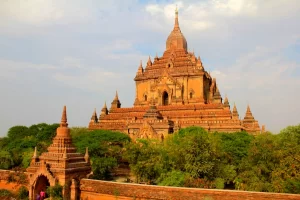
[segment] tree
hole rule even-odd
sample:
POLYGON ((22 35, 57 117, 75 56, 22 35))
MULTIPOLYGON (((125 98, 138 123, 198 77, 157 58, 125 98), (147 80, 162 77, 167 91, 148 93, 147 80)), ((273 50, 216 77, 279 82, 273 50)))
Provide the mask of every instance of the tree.
POLYGON ((256 137, 251 143, 249 149, 248 156, 242 159, 242 161, 239 167, 239 173, 238 178, 242 181, 241 185, 241 189, 253 191, 270 192, 274 191, 271 182, 271 176, 272 172, 276 167, 278 165, 279 161, 273 151, 277 149, 276 140, 276 136, 269 133, 265 133, 256 137))
POLYGON ((123 133, 103 130, 98 130, 90 131, 85 128, 71 128, 71 135, 73 140, 73 144, 76 146, 78 152, 85 153, 86 147, 88 147, 89 155, 92 161, 93 177, 95 179, 105 180, 109 180, 113 177, 111 174, 114 168, 118 166, 118 162, 122 157, 123 146, 130 141, 129 137, 123 133))
POLYGON ((275 192, 281 192, 296 193, 300 194, 300 125, 295 126, 289 126, 281 131, 278 136, 277 144, 277 148, 275 149, 274 154, 279 161, 279 163, 276 167, 272 172, 272 184, 275 192))
POLYGON ((156 183, 158 179, 162 173, 166 173, 169 169, 168 159, 166 150, 163 148, 163 144, 156 140, 146 140, 140 139, 142 140, 138 140, 133 144, 131 143, 126 146, 126 150, 124 153, 124 157, 130 164, 130 169, 135 175, 137 179, 136 181, 139 182, 156 183))

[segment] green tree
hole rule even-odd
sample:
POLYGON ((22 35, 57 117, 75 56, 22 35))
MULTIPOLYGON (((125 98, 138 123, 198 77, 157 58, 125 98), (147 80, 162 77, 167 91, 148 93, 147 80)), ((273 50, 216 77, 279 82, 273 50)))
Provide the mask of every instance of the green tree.
POLYGON ((76 147, 78 152, 85 153, 86 147, 88 147, 90 157, 92 162, 93 176, 94 179, 110 180, 112 178, 111 174, 114 168, 118 166, 118 162, 121 160, 122 156, 123 146, 130 141, 129 137, 123 133, 103 130, 98 130, 90 131, 85 128, 71 128, 71 134, 73 141, 73 143, 76 147))
POLYGON ((289 126, 284 129, 279 133, 277 143, 277 147, 274 152, 274 154, 279 161, 279 163, 273 171, 272 174, 272 184, 275 192, 279 192, 296 193, 300 194, 300 125, 295 126, 289 126))
POLYGON ((253 191, 270 192, 274 191, 271 182, 271 176, 272 172, 276 167, 279 161, 273 151, 276 150, 276 136, 269 133, 265 133, 258 136, 251 142, 249 150, 247 157, 243 159, 239 167, 240 169, 238 177, 242 180, 241 189, 253 191))
POLYGON ((166 173, 170 168, 168 161, 167 151, 163 148, 163 144, 156 140, 144 140, 140 139, 142 140, 138 140, 133 144, 131 143, 126 146, 126 150, 124 154, 124 158, 130 163, 130 170, 134 173, 136 177, 138 182, 156 183, 158 179, 162 173, 166 173))

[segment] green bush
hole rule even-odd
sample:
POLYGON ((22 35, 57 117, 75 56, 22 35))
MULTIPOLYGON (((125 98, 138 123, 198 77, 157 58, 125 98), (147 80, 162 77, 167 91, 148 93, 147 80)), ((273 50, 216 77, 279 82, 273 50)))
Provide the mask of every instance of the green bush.
POLYGON ((0 189, 0 197, 11 197, 14 195, 8 190, 4 189, 0 189))
POLYGON ((216 189, 224 189, 224 185, 225 187, 224 182, 225 182, 224 179, 220 178, 216 178, 215 181, 215 185, 216 189))
POLYGON ((29 193, 28 189, 24 186, 23 186, 19 188, 17 195, 18 199, 23 200, 27 200, 28 198, 29 193))
POLYGON ((46 192, 48 193, 53 200, 62 200, 63 198, 62 193, 63 187, 59 184, 54 185, 56 186, 52 186, 48 187, 46 192))

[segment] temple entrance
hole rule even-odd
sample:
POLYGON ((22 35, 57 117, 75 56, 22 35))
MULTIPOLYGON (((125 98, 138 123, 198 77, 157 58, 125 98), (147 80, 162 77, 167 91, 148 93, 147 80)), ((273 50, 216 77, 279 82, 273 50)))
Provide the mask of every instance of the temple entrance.
POLYGON ((162 100, 162 104, 164 105, 168 105, 169 103, 168 93, 165 91, 164 93, 163 91, 162 100))
MULTIPOLYGON (((33 198, 36 199, 38 193, 39 195, 42 190, 43 190, 45 193, 48 186, 49 188, 50 184, 49 181, 46 176, 42 175, 37 178, 34 190, 34 194, 33 198)), ((47 198, 47 193, 46 196, 47 198)))

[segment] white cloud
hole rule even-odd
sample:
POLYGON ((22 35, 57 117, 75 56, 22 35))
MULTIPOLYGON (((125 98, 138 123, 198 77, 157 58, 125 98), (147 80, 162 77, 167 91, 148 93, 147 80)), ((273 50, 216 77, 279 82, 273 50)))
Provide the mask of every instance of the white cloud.
POLYGON ((257 11, 257 6, 258 6, 256 1, 240 0, 213 0, 211 3, 212 8, 211 8, 215 13, 219 13, 219 14, 232 16, 239 15, 255 15, 257 11))
MULTIPOLYGON (((299 89, 299 52, 298 48, 300 35, 299 19, 300 7, 298 0, 274 0, 270 1, 252 0, 208 0, 198 1, 194 0, 180 1, 150 1, 146 4, 136 0, 116 1, 65 0, 39 1, 31 0, 23 1, 12 0, 0 2, 0 93, 7 94, 0 110, 4 113, 17 112, 30 113, 34 110, 40 110, 35 107, 37 96, 40 103, 45 103, 48 110, 43 110, 41 117, 53 113, 52 107, 66 101, 74 106, 75 114, 71 116, 80 124, 88 123, 90 115, 94 106, 103 105, 104 100, 111 100, 117 88, 123 105, 133 105, 135 84, 133 80, 140 61, 145 65, 150 53, 152 60, 156 53, 161 56, 165 47, 165 41, 174 24, 174 10, 177 3, 179 10, 179 21, 181 29, 187 40, 189 48, 195 50, 196 55, 200 54, 205 67, 217 80, 221 93, 227 93, 230 103, 236 102, 240 115, 244 116, 247 102, 250 103, 255 118, 272 130, 278 131, 288 125, 296 122, 300 117, 295 111, 300 109, 297 101, 300 97, 298 93, 299 89), (78 106, 86 116, 76 114, 78 106), (19 106, 17 110, 12 100, 16 100, 19 106), (28 102, 19 101, 20 98, 26 98, 28 102), (74 99, 69 96, 74 94, 74 99)), ((8 119, 11 125, 25 121, 21 114, 8 119)), ((28 114, 31 123, 37 120, 36 116, 28 114)), ((58 117, 53 114, 54 120, 58 117)), ((8 118, 3 116, 4 121, 8 118)))
POLYGON ((1 18, 0 23, 5 23, 9 20, 28 24, 37 25, 43 25, 55 22, 55 23, 76 22, 90 19, 92 12, 85 7, 80 4, 76 1, 72 1, 72 2, 64 0, 51 0, 53 1, 45 0, 26 0, 28 1, 20 0, 13 0, 9 1, 2 1, 0 8, 0 14, 1 18))

